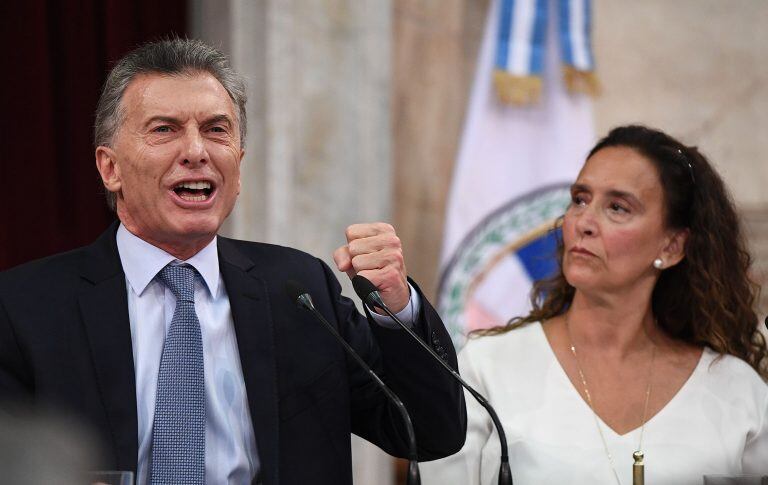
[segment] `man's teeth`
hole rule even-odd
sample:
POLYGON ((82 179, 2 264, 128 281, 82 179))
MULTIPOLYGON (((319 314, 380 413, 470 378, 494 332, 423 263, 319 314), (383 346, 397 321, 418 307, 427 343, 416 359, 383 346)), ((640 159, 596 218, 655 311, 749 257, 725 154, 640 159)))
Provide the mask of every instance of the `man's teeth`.
POLYGON ((201 202, 206 200, 211 196, 212 190, 211 183, 206 181, 189 181, 177 184, 174 188, 174 190, 179 197, 186 201, 201 202))
POLYGON ((199 195, 195 196, 184 194, 180 194, 179 197, 187 201, 203 201, 207 200, 208 196, 204 195, 199 195))
POLYGON ((208 182, 204 181, 199 181, 197 182, 184 182, 177 185, 176 188, 183 188, 200 190, 203 189, 210 189, 212 185, 208 182))

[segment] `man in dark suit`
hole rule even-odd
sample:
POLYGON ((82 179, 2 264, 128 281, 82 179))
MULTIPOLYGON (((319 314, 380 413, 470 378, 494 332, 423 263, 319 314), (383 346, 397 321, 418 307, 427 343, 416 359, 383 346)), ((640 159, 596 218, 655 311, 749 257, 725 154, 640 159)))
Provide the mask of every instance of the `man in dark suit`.
MULTIPOLYGON (((422 461, 457 452, 463 443, 466 420, 461 389, 403 332, 390 326, 386 318, 369 313, 368 323, 341 293, 334 275, 320 260, 290 248, 232 240, 216 235, 238 197, 245 132, 245 87, 221 53, 200 42, 176 39, 145 45, 124 57, 111 72, 98 105, 95 134, 97 167, 119 221, 90 246, 23 265, 0 274, 0 399, 58 407, 90 424, 104 443, 104 468, 136 471, 138 483, 351 484, 350 430, 397 456, 407 455, 406 431, 395 408, 318 323, 284 294, 286 280, 302 281, 325 316, 401 398, 411 413, 422 461)), ((389 224, 355 224, 347 229, 347 243, 333 254, 339 270, 368 277, 380 290, 384 301, 455 367, 455 353, 439 317, 413 283, 407 280, 400 242, 389 224)))

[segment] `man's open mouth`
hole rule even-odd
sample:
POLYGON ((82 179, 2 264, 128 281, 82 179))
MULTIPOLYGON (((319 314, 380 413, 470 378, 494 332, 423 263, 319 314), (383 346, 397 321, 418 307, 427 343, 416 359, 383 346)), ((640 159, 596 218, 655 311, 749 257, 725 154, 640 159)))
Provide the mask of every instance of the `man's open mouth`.
POLYGON ((196 181, 192 182, 183 182, 176 185, 173 190, 182 200, 193 202, 200 202, 208 200, 214 190, 213 186, 210 182, 204 181, 196 181))

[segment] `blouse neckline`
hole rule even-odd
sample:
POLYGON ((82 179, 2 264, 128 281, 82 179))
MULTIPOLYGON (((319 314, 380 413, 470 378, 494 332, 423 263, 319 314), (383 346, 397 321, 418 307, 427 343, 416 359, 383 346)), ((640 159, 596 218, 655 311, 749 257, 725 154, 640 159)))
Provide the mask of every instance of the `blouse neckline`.
MULTIPOLYGON (((646 429, 650 426, 662 416, 669 412, 668 409, 676 406, 678 401, 684 400, 685 395, 689 393, 691 388, 695 388, 695 384, 698 380, 705 366, 713 360, 716 353, 705 346, 696 365, 691 373, 683 384, 669 401, 657 412, 652 416, 646 420, 645 425, 646 429)), ((592 414, 592 410, 575 387, 564 370, 554 351, 550 345, 542 326, 541 322, 537 322, 536 325, 541 342, 547 351, 553 366, 555 365, 558 378, 562 380, 572 395, 580 404, 587 413, 592 414)), ((612 427, 605 423, 599 414, 594 413, 601 427, 615 439, 626 439, 640 431, 641 425, 622 434, 615 431, 612 427)))

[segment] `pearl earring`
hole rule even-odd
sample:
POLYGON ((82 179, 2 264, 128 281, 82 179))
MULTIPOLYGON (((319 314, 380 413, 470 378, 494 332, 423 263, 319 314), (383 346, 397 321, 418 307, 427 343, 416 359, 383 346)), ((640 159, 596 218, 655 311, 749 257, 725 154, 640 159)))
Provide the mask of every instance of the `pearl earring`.
POLYGON ((664 265, 664 263, 662 259, 660 258, 656 258, 653 262, 653 266, 657 269, 662 269, 664 265))

